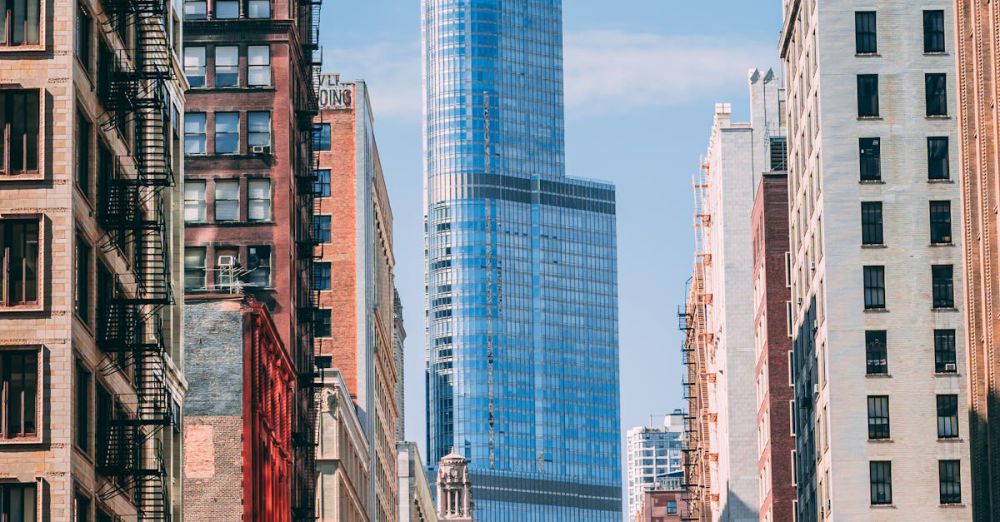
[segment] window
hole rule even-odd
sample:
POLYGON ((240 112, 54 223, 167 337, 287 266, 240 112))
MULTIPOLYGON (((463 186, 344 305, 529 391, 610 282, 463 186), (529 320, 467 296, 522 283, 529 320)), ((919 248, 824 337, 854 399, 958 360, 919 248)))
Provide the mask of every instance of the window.
POLYGON ((952 243, 951 206, 950 201, 931 201, 929 205, 930 207, 930 232, 932 244, 948 244, 952 243))
POLYGON ((318 197, 331 197, 331 171, 328 169, 315 170, 314 195, 318 197))
POLYGON ((315 262, 313 265, 313 279, 312 286, 314 290, 330 290, 331 286, 331 263, 327 262, 315 262))
POLYGON ((271 246, 250 246, 248 250, 247 268, 249 271, 246 276, 247 282, 259 288, 270 288, 271 254, 271 246))
POLYGON ((40 0, 3 0, 0 14, 3 18, 0 28, 0 46, 36 45, 40 43, 40 0))
POLYGON ((269 221, 271 218, 271 184, 269 180, 263 179, 253 179, 248 181, 248 221, 269 221))
POLYGON ((92 124, 82 112, 77 110, 77 126, 76 175, 76 187, 85 195, 89 195, 90 179, 90 140, 92 124))
POLYGON ((889 396, 868 396, 867 400, 868 414, 868 435, 869 439, 890 439, 889 396))
POLYGON ((878 53, 877 44, 876 12, 871 11, 855 12, 856 54, 874 54, 878 53))
POLYGON ((206 154, 206 113, 186 113, 184 122, 185 134, 185 154, 189 155, 206 154))
POLYGON ((90 416, 90 384, 91 374, 82 361, 76 360, 76 379, 75 384, 76 394, 76 409, 75 442, 77 446, 86 453, 89 452, 89 424, 90 416))
POLYGON ((219 112, 215 114, 215 154, 235 154, 239 153, 239 113, 235 112, 219 112))
POLYGON ((866 353, 866 373, 869 375, 884 375, 888 374, 887 348, 887 332, 883 330, 878 331, 865 331, 866 353))
POLYGON ((934 331, 935 361, 935 373, 957 373, 956 347, 956 335, 955 330, 947 329, 934 331))
POLYGON ((228 19, 239 18, 239 0, 216 0, 215 3, 214 18, 219 19, 228 19))
POLYGON ((928 179, 933 180, 945 180, 950 179, 950 165, 949 142, 948 137, 927 137, 928 151, 928 179))
POLYGON ((189 291, 192 290, 204 289, 206 286, 206 249, 202 247, 186 247, 184 251, 184 278, 185 290, 189 291))
POLYGON ((787 139, 784 137, 771 137, 769 140, 769 151, 771 170, 778 172, 787 171, 787 139))
MULTIPOLYGON (((115 522, 115 521, 112 515, 102 507, 99 506, 97 510, 96 522, 115 522)), ((174 476, 180 476, 179 475, 174 476)))
POLYGON ((184 52, 184 72, 190 86, 193 88, 205 87, 206 83, 206 51, 205 47, 185 47, 184 52))
POLYGON ((959 436, 958 413, 958 395, 939 395, 936 397, 937 405, 937 428, 938 438, 955 438, 959 436))
POLYGON ((236 46, 217 46, 215 52, 214 87, 234 87, 238 86, 239 80, 239 48, 236 46))
POLYGON ((886 505, 892 503, 891 461, 870 461, 870 478, 871 500, 871 505, 886 505))
POLYGON ((933 307, 947 309, 954 308, 954 292, 953 269, 953 265, 934 265, 932 268, 932 283, 933 307))
POLYGON ((859 138, 859 145, 860 169, 860 177, 861 181, 881 181, 880 138, 859 138))
POLYGON ((883 309, 886 307, 885 284, 885 270, 884 266, 863 266, 864 286, 864 303, 866 309, 883 309))
POLYGON ((937 116, 947 116, 948 112, 947 105, 947 75, 943 73, 928 73, 925 76, 926 115, 930 117, 937 116))
POLYGON ((0 397, 0 439, 12 439, 22 437, 31 437, 37 435, 38 366, 39 350, 1 350, 0 355, 0 388, 5 392, 0 397))
POLYGON ((0 221, 0 268, 2 275, 0 282, 0 307, 10 307, 37 303, 39 299, 39 262, 40 258, 39 241, 39 219, 9 219, 0 221))
POLYGON ((74 518, 74 522, 90 522, 90 515, 91 499, 82 490, 77 489, 74 496, 74 510, 75 514, 74 518))
POLYGON ((960 460, 943 460, 939 462, 939 491, 941 504, 956 504, 961 503, 961 485, 960 460))
POLYGON ((185 180, 184 185, 184 216, 185 222, 204 222, 207 220, 206 213, 206 181, 191 181, 185 180))
POLYGON ((214 215, 215 221, 238 221, 240 218, 239 203, 240 195, 240 185, 238 180, 228 181, 217 180, 215 184, 215 210, 214 215))
POLYGON ((261 46, 248 46, 248 86, 269 86, 271 82, 270 51, 270 47, 266 45, 261 46))
POLYGON ((313 232, 315 240, 319 243, 329 243, 331 239, 331 216, 327 215, 313 215, 313 232))
POLYGON ((878 75, 872 74, 857 75, 857 92, 858 116, 862 118, 879 116, 879 110, 878 87, 879 89, 878 75))
POLYGON ((327 309, 319 309, 314 311, 316 320, 315 321, 315 328, 314 337, 331 337, 331 310, 327 309))
POLYGON ((327 151, 331 150, 331 125, 327 123, 315 125, 314 128, 314 150, 327 151))
POLYGON ((677 514, 677 500, 667 500, 666 507, 667 514, 672 515, 677 514))
POLYGON ((923 13, 924 37, 924 53, 941 53, 946 52, 944 12, 943 10, 925 10, 923 13))
POLYGON ((92 64, 91 60, 92 40, 92 18, 87 8, 82 4, 78 3, 77 10, 75 52, 76 56, 87 71, 91 70, 92 64))
POLYGON ((248 18, 270 18, 271 12, 270 0, 248 0, 248 18))
POLYGON ((34 173, 38 171, 39 112, 39 91, 19 90, 0 90, 0 122, 3 126, 2 131, 0 166, 7 175, 34 173))
POLYGON ((862 224, 862 245, 879 245, 883 244, 883 225, 882 202, 861 202, 862 224))
POLYGON ((91 247, 83 237, 79 233, 76 237, 75 267, 76 275, 76 282, 74 308, 76 315, 85 323, 89 323, 90 299, 90 288, 89 281, 90 269, 91 247))
POLYGON ((248 140, 248 144, 252 153, 265 153, 269 154, 271 149, 271 113, 266 111, 248 112, 248 125, 249 131, 248 140))
POLYGON ((184 20, 203 20, 207 18, 207 2, 204 0, 185 0, 183 9, 184 13, 184 20))
POLYGON ((34 522, 38 520, 36 513, 37 505, 36 485, 32 483, 16 483, 2 482, 0 486, 0 520, 15 522, 34 522))

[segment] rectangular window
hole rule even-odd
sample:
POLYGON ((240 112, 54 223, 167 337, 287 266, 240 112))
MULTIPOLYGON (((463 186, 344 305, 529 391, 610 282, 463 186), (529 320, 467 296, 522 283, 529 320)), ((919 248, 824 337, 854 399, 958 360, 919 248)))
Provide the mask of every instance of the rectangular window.
POLYGON ((870 461, 870 478, 871 500, 871 505, 887 505, 892 503, 891 461, 870 461))
POLYGON ((937 405, 937 432, 939 438, 955 438, 959 436, 958 413, 958 395, 937 395, 936 399, 937 405))
POLYGON ((954 281, 953 274, 954 270, 952 265, 934 265, 932 268, 932 282, 933 308, 943 308, 947 309, 954 308, 954 281))
POLYGON ((217 46, 215 50, 214 87, 236 87, 239 83, 239 48, 236 46, 217 46))
POLYGON ((74 496, 74 510, 75 514, 73 522, 90 522, 90 515, 91 499, 81 490, 77 489, 74 496))
POLYGON ((270 18, 271 14, 271 9, 270 0, 248 0, 248 17, 253 19, 270 18))
POLYGON ((91 71, 92 66, 91 56, 92 52, 92 18, 87 7, 78 2, 77 10, 76 29, 75 54, 83 66, 85 70, 91 71))
POLYGON ((247 282, 259 288, 269 288, 271 285, 270 273, 271 273, 271 246, 250 246, 248 249, 247 269, 250 271, 247 274, 247 282))
POLYGON ((881 177, 880 138, 859 138, 860 175, 861 181, 881 181, 881 177))
POLYGON ((331 286, 331 263, 327 262, 315 262, 313 265, 313 280, 312 285, 314 290, 330 290, 331 286))
POLYGON ((185 290, 189 291, 194 290, 200 290, 206 288, 206 249, 202 247, 186 247, 184 251, 184 278, 185 290))
POLYGON ((868 416, 868 439, 890 439, 889 396, 868 396, 867 400, 868 416))
POLYGON ((865 331, 866 353, 866 373, 869 375, 884 375, 888 374, 887 346, 887 332, 882 329, 877 331, 865 331))
POLYGON ((260 154, 271 154, 271 113, 267 111, 248 112, 248 143, 251 153, 260 154))
POLYGON ((0 390, 4 391, 0 398, 0 439, 11 439, 23 437, 32 437, 36 435, 38 414, 37 408, 39 379, 38 372, 39 350, 0 350, 0 390))
POLYGON ((239 154, 239 113, 235 112, 219 112, 215 114, 215 154, 239 154))
POLYGON ((91 150, 90 141, 92 125, 84 114, 78 110, 77 113, 77 126, 76 175, 76 187, 85 195, 89 195, 90 181, 90 152, 91 150))
POLYGON ((206 154, 206 143, 207 139, 206 120, 206 113, 186 113, 184 120, 185 138, 185 155, 191 155, 206 154))
POLYGON ((943 460, 939 462, 939 491, 941 504, 958 504, 962 502, 960 464, 960 460, 943 460))
POLYGON ((864 303, 866 309, 884 309, 886 306, 885 283, 885 270, 884 266, 863 266, 864 290, 864 303))
POLYGON ((315 125, 313 133, 314 141, 314 149, 320 151, 327 151, 331 150, 331 125, 327 123, 315 125))
POLYGON ((91 247, 83 237, 79 233, 76 237, 76 246, 75 259, 76 281, 74 309, 77 316, 85 323, 89 324, 90 298, 90 269, 91 247))
POLYGON ((15 522, 36 522, 40 519, 36 515, 37 508, 37 500, 36 485, 32 483, 21 483, 1 482, 0 487, 0 520, 15 522))
POLYGON ((861 202, 862 224, 862 245, 882 245, 884 241, 883 236, 883 225, 882 202, 861 202))
POLYGON ((3 0, 0 14, 3 18, 0 33, 0 46, 38 45, 40 41, 40 0, 3 0))
POLYGON ((11 307, 38 303, 40 291, 39 286, 40 277, 39 268, 40 255, 39 240, 39 219, 0 219, 0 268, 2 272, 0 280, 0 307, 11 307))
POLYGON ((957 373, 956 345, 956 331, 951 329, 934 330, 935 362, 935 373, 957 373))
POLYGON ((925 77, 926 112, 927 116, 947 116, 948 112, 947 103, 947 75, 944 73, 927 73, 925 77))
POLYGON ((928 179, 933 180, 945 180, 950 179, 950 164, 949 141, 949 137, 927 137, 928 153, 928 179))
POLYGON ((666 511, 668 515, 677 515, 677 500, 667 500, 666 507, 666 511))
POLYGON ((782 172, 787 171, 787 139, 784 137, 773 137, 769 139, 769 151, 771 171, 782 172))
POLYGON ((2 127, 0 167, 8 175, 37 173, 39 156, 39 92, 35 90, 0 90, 0 123, 2 127))
POLYGON ((216 0, 214 8, 214 19, 232 19, 239 18, 239 0, 216 0))
POLYGON ((313 232, 315 240, 319 243, 329 243, 331 239, 331 216, 327 215, 313 215, 313 232))
POLYGON ((314 196, 321 197, 331 197, 331 171, 328 169, 320 169, 315 171, 314 192, 314 196))
POLYGON ((239 221, 240 217, 239 205, 240 195, 240 184, 238 180, 228 181, 217 180, 215 184, 215 196, 214 217, 215 221, 239 221))
POLYGON ((932 244, 952 244, 951 201, 932 201, 929 203, 930 211, 930 232, 932 244))
POLYGON ((271 218, 271 184, 269 180, 263 179, 253 179, 248 181, 248 221, 269 221, 271 218))
POLYGON ((254 87, 271 86, 270 45, 255 46, 253 45, 248 47, 248 85, 254 87))
POLYGON ((314 311, 316 320, 315 321, 315 326, 314 337, 330 337, 332 325, 331 316, 331 310, 327 309, 319 309, 314 311))
POLYGON ((184 13, 184 20, 203 20, 207 18, 207 0, 185 0, 183 9, 184 13))
POLYGON ((944 53, 946 50, 945 33, 944 10, 925 10, 923 14, 924 38, 924 53, 944 53))
POLYGON ((204 222, 207 220, 206 211, 206 181, 198 181, 184 180, 184 216, 185 222, 193 223, 204 222))
POLYGON ((191 88, 206 87, 206 47, 184 47, 184 72, 191 88))
POLYGON ((76 360, 76 380, 75 384, 76 394, 75 400, 76 404, 75 442, 78 447, 86 453, 89 453, 89 421, 91 417, 90 412, 90 385, 91 373, 81 361, 76 360))
POLYGON ((879 116, 879 86, 878 75, 872 74, 857 75, 857 94, 858 116, 862 118, 879 116))
POLYGON ((877 44, 876 11, 865 11, 863 12, 855 12, 856 54, 874 54, 878 53, 877 44))

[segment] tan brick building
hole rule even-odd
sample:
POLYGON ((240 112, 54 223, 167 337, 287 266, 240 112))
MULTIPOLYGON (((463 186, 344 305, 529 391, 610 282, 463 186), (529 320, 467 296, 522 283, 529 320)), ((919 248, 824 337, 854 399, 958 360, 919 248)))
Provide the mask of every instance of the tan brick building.
MULTIPOLYGON (((357 406, 358 416, 370 447, 369 519, 384 522, 396 521, 398 501, 396 458, 397 425, 402 405, 396 402, 399 377, 394 339, 396 327, 392 235, 392 215, 375 139, 373 117, 365 82, 340 83, 337 75, 323 75, 320 88, 321 111, 317 120, 319 164, 315 191, 319 201, 315 217, 319 234, 313 278, 320 293, 315 347, 316 355, 332 357, 332 367, 338 369, 357 406)), ((331 493, 320 491, 321 501, 331 493)))
POLYGON ((186 387, 182 372, 179 254, 182 250, 179 193, 183 167, 179 156, 185 84, 178 65, 181 24, 173 3, 84 0, 32 0, 10 11, 0 39, 0 124, 3 134, 0 168, 0 390, 0 519, 23 521, 115 520, 120 519, 181 520, 181 407, 186 387))

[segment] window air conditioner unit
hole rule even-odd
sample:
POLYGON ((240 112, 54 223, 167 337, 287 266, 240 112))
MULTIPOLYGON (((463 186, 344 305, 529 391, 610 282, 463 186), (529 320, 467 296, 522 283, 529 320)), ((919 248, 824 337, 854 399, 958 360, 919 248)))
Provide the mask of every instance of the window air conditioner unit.
POLYGON ((820 388, 818 384, 818 383, 813 385, 813 394, 815 395, 819 395, 820 393, 820 388))
POLYGON ((218 266, 223 267, 231 267, 235 265, 236 261, 235 256, 231 255, 220 255, 218 258, 218 266))
POLYGON ((270 154, 270 147, 263 145, 255 145, 251 147, 251 154, 270 154))
POLYGON ((945 366, 945 371, 948 372, 955 372, 957 371, 957 367, 956 363, 946 363, 945 366))

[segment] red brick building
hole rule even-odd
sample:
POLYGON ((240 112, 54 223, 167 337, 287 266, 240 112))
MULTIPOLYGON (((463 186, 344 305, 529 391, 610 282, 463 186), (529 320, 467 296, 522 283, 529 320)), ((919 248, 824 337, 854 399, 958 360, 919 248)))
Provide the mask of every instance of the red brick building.
POLYGON ((660 478, 654 488, 644 492, 642 504, 634 518, 635 522, 679 522, 689 520, 698 520, 698 518, 692 518, 685 499, 685 491, 682 485, 683 472, 678 472, 660 478))
POLYGON ((783 172, 764 173, 758 186, 752 213, 752 226, 756 367, 756 379, 758 403, 757 416, 757 438, 759 455, 760 519, 781 522, 794 520, 794 503, 796 493, 792 477, 794 439, 791 433, 790 402, 793 398, 789 368, 792 347, 788 319, 790 291, 786 265, 789 247, 788 194, 787 175, 783 172))
MULTIPOLYGON (((184 132, 185 172, 185 290, 193 299, 229 298, 231 294, 251 293, 266 306, 298 380, 308 384, 313 376, 312 340, 315 300, 311 291, 312 255, 312 120, 318 108, 313 71, 313 53, 317 49, 319 0, 216 0, 212 2, 189 0, 185 1, 184 70, 190 84, 184 132)), ((314 402, 311 386, 297 386, 293 408, 286 412, 292 425, 292 471, 279 498, 253 498, 267 505, 289 507, 290 520, 313 520, 314 507, 314 402)), ((260 518, 260 513, 250 513, 252 520, 282 520, 287 518, 260 518)), ((194 520, 209 519, 196 511, 187 510, 194 520)), ((248 464, 260 456, 255 453, 247 456, 248 464)))

